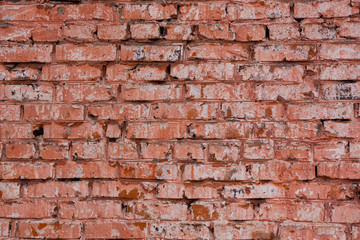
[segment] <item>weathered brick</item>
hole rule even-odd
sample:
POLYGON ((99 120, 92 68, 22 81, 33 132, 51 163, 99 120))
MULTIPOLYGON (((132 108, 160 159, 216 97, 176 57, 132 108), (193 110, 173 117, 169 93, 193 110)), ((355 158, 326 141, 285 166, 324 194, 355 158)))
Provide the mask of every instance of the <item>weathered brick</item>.
POLYGON ((286 195, 286 187, 284 186, 271 183, 263 183, 261 184, 253 184, 231 185, 227 185, 225 186, 223 192, 222 190, 222 194, 226 199, 233 198, 237 199, 258 198, 284 198, 286 195))
POLYGON ((87 197, 89 194, 88 183, 83 181, 79 182, 55 182, 51 181, 49 182, 45 182, 31 183, 24 187, 24 196, 31 198, 43 198, 43 197, 47 198, 68 197, 68 198, 75 197, 87 197))
POLYGON ((180 138, 184 138, 188 136, 186 124, 178 122, 145 122, 143 123, 129 123, 126 137, 131 139, 135 139, 139 138, 140 139, 144 138, 145 139, 165 139, 180 138))
POLYGON ((198 80, 202 81, 213 80, 233 80, 234 76, 234 64, 228 63, 202 63, 198 64, 180 64, 172 65, 171 68, 170 76, 176 79, 185 80, 198 80))
POLYGON ((255 24, 231 24, 231 31, 234 32, 236 41, 246 42, 251 41, 261 41, 265 40, 266 36, 266 29, 265 25, 255 24))
POLYGON ((221 109, 223 114, 225 118, 234 119, 250 119, 265 118, 279 120, 283 120, 284 116, 284 106, 280 104, 266 104, 254 102, 233 102, 231 103, 226 103, 222 104, 222 108, 221 109))
POLYGON ((130 29, 131 37, 134 39, 155 39, 160 38, 160 27, 158 24, 154 23, 136 23, 130 25, 130 29))
POLYGON ((340 24, 340 28, 339 35, 340 37, 351 38, 360 38, 360 22, 341 22, 340 24))
POLYGON ((217 115, 217 104, 213 104, 211 103, 207 104, 189 103, 174 103, 170 104, 162 103, 154 104, 153 103, 151 111, 150 116, 155 119, 215 119, 217 115))
POLYGON ((181 60, 183 51, 182 46, 178 45, 121 45, 120 57, 122 61, 166 61, 172 62, 181 60))
POLYGON ((228 100, 237 101, 252 100, 252 85, 247 83, 208 83, 206 84, 186 84, 186 98, 191 99, 200 99, 221 100, 228 100))
POLYGON ((0 62, 33 62, 46 63, 51 62, 51 54, 53 50, 53 46, 52 45, 44 44, 35 44, 31 46, 22 44, 23 45, 4 45, 0 46, 0 62))
POLYGON ((138 239, 145 238, 147 231, 147 222, 134 222, 116 221, 104 220, 102 221, 90 222, 86 222, 85 227, 85 233, 88 238, 120 238, 131 239, 136 238, 138 239))
POLYGON ((68 222, 60 221, 62 222, 54 221, 23 221, 18 223, 19 236, 25 238, 41 238, 45 237, 54 238, 79 238, 81 235, 81 224, 78 222, 68 222))
POLYGON ((319 50, 319 58, 322 60, 344 60, 349 59, 349 60, 353 59, 355 60, 360 59, 360 44, 335 44, 337 43, 331 44, 332 43, 326 44, 325 43, 320 45, 319 50))
POLYGON ((62 44, 56 46, 56 60, 60 62, 75 61, 87 61, 91 62, 104 61, 114 61, 116 57, 116 46, 107 44, 95 45, 85 44, 80 46, 71 44, 62 44))
POLYGON ((51 14, 50 17, 52 21, 67 21, 71 20, 80 21, 96 20, 113 21, 117 19, 116 14, 116 9, 109 5, 93 3, 91 4, 78 4, 59 5, 55 7, 51 10, 51 14))
POLYGON ((83 120, 84 116, 83 117, 84 108, 83 106, 77 105, 55 104, 45 105, 47 104, 39 104, 35 105, 25 105, 24 108, 24 118, 27 120, 83 120))
POLYGON ((301 65, 285 65, 287 66, 281 65, 238 65, 238 72, 240 80, 249 81, 280 81, 289 82, 302 82, 304 78, 305 72, 305 68, 301 65))
POLYGON ((87 24, 68 24, 70 25, 66 25, 64 29, 64 37, 70 40, 83 41, 91 42, 94 41, 94 34, 96 30, 96 26, 95 25, 87 24))
POLYGON ((188 206, 184 203, 178 203, 156 202, 141 202, 136 204, 135 217, 135 219, 148 219, 171 220, 181 220, 183 221, 187 219, 187 210, 188 206))
POLYGON ((237 44, 229 44, 223 43, 225 44, 215 43, 198 43, 192 44, 187 46, 186 59, 191 60, 199 59, 206 60, 247 60, 250 54, 248 46, 241 44, 235 43, 237 44))
POLYGON ((300 37, 300 28, 298 24, 288 23, 281 23, 277 24, 271 24, 266 27, 269 29, 269 38, 272 40, 282 40, 299 39, 300 37))
POLYGON ((12 204, 2 203, 0 205, 0 217, 5 218, 36 218, 51 218, 55 212, 56 202, 54 201, 36 200, 34 201, 23 201, 13 202, 12 204), (41 205, 41 208, 36 207, 41 205))
POLYGON ((128 37, 127 31, 127 27, 125 24, 121 25, 120 24, 112 25, 108 24, 110 25, 98 25, 97 30, 97 35, 99 39, 106 40, 116 41, 117 40, 126 40, 128 37))
POLYGON ((56 178, 64 179, 73 178, 114 178, 118 177, 118 170, 117 166, 110 165, 108 162, 97 162, 75 163, 70 163, 60 164, 56 166, 56 178))
POLYGON ((92 102, 111 101, 116 99, 117 95, 117 85, 83 84, 67 84, 65 85, 60 85, 56 86, 56 95, 55 97, 57 102, 92 102))
POLYGON ((183 21, 198 21, 217 20, 221 20, 225 18, 226 16, 226 4, 224 3, 198 3, 196 4, 187 4, 180 6, 179 13, 179 19, 183 21))
POLYGON ((193 138, 204 139, 232 139, 245 138, 249 138, 253 128, 252 127, 251 123, 247 122, 221 122, 219 123, 192 123, 189 127, 189 133, 193 138))
POLYGON ((303 104, 289 104, 287 109, 288 111, 288 115, 289 119, 298 119, 302 120, 319 119, 350 119, 353 114, 353 105, 348 103, 313 103, 311 104, 305 103, 303 104))
POLYGON ((215 239, 232 239, 232 238, 245 240, 246 239, 270 239, 274 237, 278 230, 278 226, 274 223, 270 222, 252 221, 242 223, 220 222, 216 222, 214 225, 214 231, 215 239))
POLYGON ((92 193, 94 197, 113 197, 129 199, 134 199, 143 198, 145 194, 144 190, 140 184, 138 183, 128 183, 130 184, 121 183, 118 181, 102 181, 98 182, 94 182, 93 187, 93 191, 92 193))
POLYGON ((359 13, 359 9, 356 9, 356 7, 352 7, 349 0, 343 0, 339 1, 328 1, 318 2, 320 1, 312 2, 300 2, 294 4, 294 18, 317 18, 321 17, 326 18, 339 17, 343 17, 350 16, 354 14, 359 13))
POLYGON ((43 5, 4 5, 0 7, 0 19, 3 21, 49 21, 49 10, 43 5))
POLYGON ((239 143, 213 143, 209 145, 209 154, 208 159, 209 161, 222 162, 235 162, 239 160, 240 158, 240 150, 241 144, 239 143))
POLYGON ((120 178, 146 179, 150 179, 169 180, 178 180, 180 173, 179 166, 176 165, 151 163, 120 163, 120 178))
POLYGON ((54 172, 54 166, 53 164, 45 163, 47 164, 41 163, 3 163, 1 164, 0 165, 0 179, 10 180, 21 179, 48 179, 53 177, 54 175, 53 170, 54 172))
POLYGON ((177 9, 176 5, 170 4, 165 5, 153 3, 154 4, 126 4, 122 9, 123 18, 127 20, 159 20, 170 19, 177 16, 177 9))
POLYGON ((275 45, 259 45, 254 48, 255 54, 255 60, 260 61, 307 61, 315 59, 315 49, 313 45, 305 45, 301 44, 289 45, 282 45, 279 44, 275 45))
POLYGON ((323 177, 325 177, 337 179, 352 179, 354 180, 359 179, 360 165, 359 163, 355 162, 356 163, 346 162, 339 162, 335 163, 327 162, 323 162, 318 164, 318 176, 323 177))
POLYGON ((341 63, 343 64, 322 65, 320 67, 320 71, 319 78, 322 80, 360 80, 360 65, 356 64, 355 64, 341 63))
POLYGON ((229 4, 227 9, 228 15, 229 20, 243 20, 248 19, 250 20, 272 18, 270 19, 279 18, 284 18, 290 16, 290 7, 289 3, 281 2, 269 1, 258 3, 249 2, 251 3, 233 4, 229 4))
POLYGON ((326 100, 341 100, 350 99, 348 100, 355 99, 360 99, 360 85, 357 81, 356 83, 325 83, 321 85, 322 90, 323 94, 323 98, 326 100))
POLYGON ((305 38, 313 40, 332 39, 333 39, 337 38, 337 35, 336 26, 332 25, 327 26, 326 23, 307 23, 301 25, 302 30, 302 34, 305 38))
POLYGON ((155 84, 128 84, 122 86, 122 98, 127 101, 140 101, 163 100, 178 100, 182 98, 182 86, 177 84, 169 84, 165 85, 155 84))
POLYGON ((358 136, 358 132, 360 128, 360 124, 357 122, 339 122, 329 121, 325 121, 324 124, 325 135, 336 137, 355 138, 359 137, 358 136))
POLYGON ((101 68, 98 66, 94 66, 86 64, 82 65, 47 65, 42 68, 42 80, 55 81, 95 81, 100 79, 101 75, 101 68))
POLYGON ((150 232, 150 237, 172 238, 183 239, 192 239, 196 238, 203 239, 210 239, 210 226, 206 223, 198 223, 194 224, 191 222, 182 222, 178 223, 170 222, 160 222, 158 223, 153 223, 149 226, 150 232))
POLYGON ((234 38, 234 34, 229 31, 229 25, 227 24, 201 24, 203 25, 199 25, 199 33, 201 38, 208 39, 216 39, 229 40, 233 40, 234 38))

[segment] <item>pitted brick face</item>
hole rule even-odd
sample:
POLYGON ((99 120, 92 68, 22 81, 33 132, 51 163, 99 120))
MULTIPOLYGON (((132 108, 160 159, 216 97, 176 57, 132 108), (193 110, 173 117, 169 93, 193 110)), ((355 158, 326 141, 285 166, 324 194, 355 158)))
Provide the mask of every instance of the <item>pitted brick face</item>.
POLYGON ((194 0, 190 1, 90 0, 7 0, 0 3, 0 239, 144 239, 148 240, 189 239, 230 240, 234 239, 325 240, 360 240, 360 34, 360 0, 194 0))

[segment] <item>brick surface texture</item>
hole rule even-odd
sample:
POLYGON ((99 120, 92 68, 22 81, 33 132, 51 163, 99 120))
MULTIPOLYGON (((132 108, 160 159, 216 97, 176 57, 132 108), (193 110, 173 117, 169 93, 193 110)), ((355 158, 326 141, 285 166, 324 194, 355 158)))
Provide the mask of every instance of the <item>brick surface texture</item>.
POLYGON ((0 239, 191 239, 228 240, 232 239, 315 240, 360 240, 360 0, 74 0, 2 0, 0 7, 0 239))

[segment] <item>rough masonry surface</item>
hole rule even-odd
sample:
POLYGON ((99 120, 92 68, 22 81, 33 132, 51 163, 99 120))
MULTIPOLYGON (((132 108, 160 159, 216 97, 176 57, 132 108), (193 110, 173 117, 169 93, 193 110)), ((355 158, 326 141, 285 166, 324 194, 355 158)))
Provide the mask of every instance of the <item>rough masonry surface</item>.
POLYGON ((360 0, 158 0, 5 0, 0 2, 0 239, 187 239, 360 240, 360 33, 360 0))

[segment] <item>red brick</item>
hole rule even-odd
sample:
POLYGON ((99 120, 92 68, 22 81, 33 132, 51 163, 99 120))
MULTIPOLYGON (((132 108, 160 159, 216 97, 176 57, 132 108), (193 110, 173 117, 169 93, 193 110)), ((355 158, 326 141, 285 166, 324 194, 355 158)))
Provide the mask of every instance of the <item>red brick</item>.
POLYGON ((241 80, 248 81, 274 81, 295 82, 303 82, 304 77, 305 73, 305 68, 301 65, 244 65, 238 65, 239 69, 238 73, 241 80))
POLYGON ((114 61, 116 57, 116 45, 103 44, 93 45, 86 44, 80 45, 66 44, 56 45, 56 60, 60 62, 75 61, 87 61, 91 62, 104 61, 114 61))
POLYGON ((95 122, 84 122, 80 124, 70 124, 66 125, 62 124, 55 124, 45 125, 44 128, 44 138, 52 138, 59 139, 63 138, 72 139, 99 139, 103 137, 104 136, 104 132, 103 125, 95 122))
POLYGON ((85 84, 67 84, 65 85, 60 85, 56 86, 56 98, 55 96, 57 102, 92 102, 111 101, 117 98, 117 86, 115 85, 85 84))
POLYGON ((198 3, 196 4, 188 4, 180 6, 179 15, 179 19, 182 21, 198 21, 217 20, 221 20, 225 18, 226 16, 226 4, 224 3, 198 3))
POLYGON ((358 141, 354 142, 350 142, 350 157, 353 158, 360 158, 360 142, 358 141))
POLYGON ((187 208, 188 208, 187 204, 183 203, 177 203, 157 202, 140 202, 136 204, 135 217, 135 219, 145 219, 150 220, 148 219, 170 220, 181 220, 183 221, 187 219, 187 208))
POLYGON ((252 93, 253 89, 251 84, 245 83, 208 83, 206 84, 186 84, 186 98, 191 99, 189 100, 196 99, 200 99, 221 100, 228 100, 237 101, 252 100, 252 93))
POLYGON ((322 60, 345 60, 347 59, 352 60, 352 59, 356 60, 360 59, 360 44, 332 44, 328 43, 330 44, 321 44, 319 48, 319 58, 322 60))
POLYGON ((126 4, 122 9, 123 18, 127 20, 161 20, 170 19, 177 16, 177 9, 176 5, 170 4, 159 4, 154 3, 150 4, 126 4))
POLYGON ((290 16, 290 7, 289 3, 285 3, 272 1, 265 1, 267 2, 255 3, 248 3, 248 2, 241 4, 229 4, 227 10, 228 14, 228 18, 231 20, 256 19, 277 18, 284 18, 290 16))
POLYGON ((128 183, 130 184, 121 183, 118 181, 102 181, 100 182, 94 182, 93 185, 93 191, 92 193, 94 197, 114 197, 130 199, 134 199, 143 198, 145 194, 144 190, 139 183, 128 183))
POLYGON ((233 80, 234 76, 234 64, 230 63, 201 63, 197 64, 177 64, 171 66, 171 71, 170 76, 176 79, 185 80, 198 80, 202 81, 215 80, 233 80))
POLYGON ((65 198, 80 197, 85 197, 89 196, 88 183, 83 181, 79 182, 58 182, 52 181, 50 182, 46 182, 30 183, 25 186, 24 191, 24 196, 31 198, 56 198, 61 197, 65 198))
POLYGON ((350 16, 354 14, 359 13, 359 9, 350 5, 350 0, 345 0, 341 1, 330 1, 318 2, 314 2, 294 3, 294 18, 316 18, 323 17, 321 18, 343 17, 350 16))
POLYGON ((20 139, 24 138, 26 139, 33 138, 33 133, 31 124, 27 124, 11 123, 4 123, 0 125, 0 137, 6 139, 20 139))
POLYGON ((225 44, 215 43, 198 43, 194 44, 187 45, 186 60, 194 60, 198 59, 207 60, 247 60, 250 54, 248 46, 241 44, 231 44, 223 43, 225 44))
POLYGON ((42 80, 55 81, 95 81, 100 79, 101 73, 101 68, 97 66, 93 66, 86 64, 82 65, 48 65, 43 67, 42 70, 42 80))
POLYGON ((250 122, 221 122, 219 123, 192 123, 189 127, 189 133, 193 138, 204 139, 231 139, 248 138, 251 133, 253 128, 250 122))
POLYGON ((13 26, 9 25, 11 26, 1 28, 1 33, 0 40, 3 41, 15 41, 24 42, 29 40, 31 36, 31 29, 23 27, 17 26, 13 26))
POLYGON ((260 184, 253 184, 231 185, 227 185, 225 186, 223 192, 222 190, 222 194, 226 199, 233 198, 237 199, 258 198, 284 198, 286 195, 286 187, 281 185, 276 185, 272 183, 264 183, 260 184))
POLYGON ((257 100, 275 100, 279 101, 298 100, 308 100, 318 98, 319 93, 319 89, 317 84, 312 83, 304 83, 293 85, 278 84, 274 85, 266 84, 257 84, 255 87, 255 94, 257 100))
POLYGON ((351 38, 360 38, 360 22, 341 22, 340 24, 340 28, 339 35, 340 37, 351 38))
POLYGON ((185 188, 184 185, 175 183, 161 183, 163 184, 159 184, 156 189, 157 193, 156 197, 162 199, 182 199, 184 195, 185 188))
POLYGON ((36 150, 35 147, 34 143, 26 142, 19 142, 17 143, 13 142, 15 143, 10 143, 6 144, 5 150, 6 152, 6 157, 12 159, 27 159, 34 158, 36 150))
POLYGON ((175 143, 173 147, 174 157, 175 159, 184 160, 204 160, 205 158, 205 145, 200 143, 188 142, 178 142, 180 143, 175 143))
POLYGON ((239 223, 221 222, 216 222, 214 225, 214 231, 215 239, 239 239, 243 240, 248 239, 269 239, 274 238, 278 230, 277 224, 269 222, 252 221, 250 222, 239 223))
POLYGON ((231 166, 204 165, 197 165, 189 164, 185 166, 183 176, 183 180, 199 181, 204 180, 227 181, 231 181, 250 180, 257 178, 258 170, 258 165, 251 165, 239 164, 231 166))
MULTIPOLYGON (((16 199, 20 198, 20 183, 6 182, 1 182, 0 185, 0 199, 6 200, 11 199, 16 199)), ((0 229, 0 234, 1 232, 1 227, 0 229)), ((1 233, 0 235, 1 237, 1 233)))
POLYGON ((315 165, 311 163, 304 162, 300 163, 301 162, 291 163, 283 161, 272 161, 267 163, 260 165, 259 172, 259 180, 270 180, 274 182, 285 182, 295 180, 311 180, 315 179, 315 165))
POLYGON ((39 156, 44 160, 57 160, 68 159, 69 155, 69 143, 67 142, 61 142, 59 143, 55 142, 53 143, 45 143, 40 145, 40 149, 39 156))
POLYGON ((120 55, 121 61, 168 61, 172 62, 175 61, 179 61, 182 57, 182 46, 178 45, 121 45, 120 55))
POLYGON ((125 142, 110 142, 108 148, 108 154, 110 158, 115 159, 120 159, 131 160, 138 159, 138 155, 136 143, 135 142, 127 141, 125 142))
POLYGON ((53 175, 54 166, 53 164, 45 163, 47 164, 31 163, 4 163, 0 164, 0 179, 10 180, 21 179, 47 179, 52 178, 54 174, 53 175))
POLYGON ((188 136, 186 124, 178 122, 145 122, 143 123, 129 123, 127 131, 126 137, 132 139, 140 138, 149 139, 166 139, 179 138, 183 138, 188 136))
POLYGON ((4 5, 0 7, 0 19, 4 21, 49 21, 49 10, 43 5, 4 5))
POLYGON ((127 101, 137 101, 166 100, 178 100, 182 98, 182 86, 177 84, 162 85, 158 84, 134 84, 130 85, 122 85, 122 98, 127 101))
POLYGON ((334 184, 330 183, 325 183, 314 182, 310 183, 291 183, 289 187, 289 198, 306 199, 325 199, 343 200, 350 199, 354 198, 355 192, 355 186, 347 184, 335 183, 334 184))
POLYGON ((196 221, 197 220, 213 220, 218 219, 220 214, 219 214, 216 204, 209 203, 205 202, 196 202, 192 204, 191 203, 190 209, 191 215, 191 219, 196 221))
POLYGON ((331 222, 358 223, 360 222, 360 208, 358 205, 350 203, 342 203, 344 204, 339 203, 331 204, 331 222))
POLYGON ((97 20, 112 21, 117 20, 117 16, 116 9, 110 5, 91 3, 93 4, 80 4, 76 5, 74 4, 62 5, 58 5, 51 10, 51 21, 66 21, 73 20, 80 21, 93 20, 97 20))
POLYGON ((277 138, 296 139, 309 139, 317 137, 320 124, 313 122, 268 122, 266 123, 262 123, 257 125, 255 129, 255 135, 258 137, 273 137, 277 138))
POLYGON ((131 24, 130 27, 131 38, 136 39, 155 39, 160 38, 160 27, 158 24, 152 23, 134 23, 136 24, 131 24))
POLYGON ((78 159, 103 159, 105 155, 105 147, 103 142, 73 142, 72 145, 72 154, 73 158, 78 159))
POLYGON ((152 66, 154 65, 137 65, 135 66, 131 65, 117 64, 107 66, 106 77, 109 81, 116 81, 135 80, 139 81, 150 80, 155 80, 159 81, 161 80, 165 80, 167 74, 166 71, 166 66, 164 65, 156 66, 158 65, 152 66))
POLYGON ((180 176, 180 171, 179 166, 175 165, 155 163, 146 163, 143 162, 139 163, 120 163, 120 178, 145 179, 170 180, 178 180, 180 176))
POLYGON ((217 115, 217 104, 208 103, 174 103, 170 104, 164 103, 153 104, 152 107, 150 116, 155 119, 215 119, 217 115))
POLYGON ((289 104, 287 108, 288 112, 288 118, 293 120, 296 119, 304 120, 319 119, 350 119, 353 114, 353 105, 348 103, 311 103, 313 104, 306 103, 301 104, 289 104))
POLYGON ((60 203, 60 218, 65 219, 73 219, 71 218, 80 219, 93 219, 100 218, 104 219, 109 218, 114 219, 123 217, 121 204, 119 201, 107 200, 97 200, 95 201, 68 201, 60 203))
POLYGON ((233 40, 234 38, 234 34, 229 31, 229 25, 227 24, 201 24, 203 25, 199 25, 199 33, 201 38, 208 39, 214 39, 229 40, 233 40))
POLYGON ((356 138, 360 135, 358 135, 360 127, 360 123, 356 122, 339 122, 329 121, 325 121, 324 124, 325 135, 329 136, 338 137, 352 138, 356 138))
POLYGON ((51 62, 51 54, 53 50, 53 46, 52 45, 42 44, 35 44, 31 46, 22 44, 23 45, 4 45, 0 46, 0 62, 33 62, 46 63, 51 62))
POLYGON ((256 140, 246 141, 244 144, 244 152, 243 157, 247 159, 270 159, 274 158, 274 144, 273 140, 262 139, 260 140, 256 140))
POLYGON ((298 24, 288 23, 280 23, 278 24, 271 24, 267 26, 269 30, 269 38, 272 40, 283 40, 300 39, 300 28, 298 24))
POLYGON ((100 120, 105 120, 112 119, 110 120, 133 119, 145 119, 149 117, 150 110, 150 106, 147 104, 117 104, 111 105, 107 104, 109 105, 92 105, 88 107, 89 113, 100 120))
POLYGON ((322 80, 360 80, 360 65, 356 64, 355 64, 341 63, 343 64, 322 65, 320 67, 320 71, 319 78, 322 80))
POLYGON ((183 24, 167 24, 166 27, 166 35, 164 36, 166 40, 194 40, 194 37, 193 26, 182 23, 183 24))
POLYGON ((53 88, 52 86, 43 84, 44 85, 0 85, 0 100, 13 101, 52 101, 53 97, 53 88))
MULTIPOLYGON (((352 226, 352 236, 353 238, 351 239, 355 240, 359 240, 360 238, 360 227, 358 226, 352 226)), ((345 237, 344 239, 346 239, 345 237)))
POLYGON ((126 40, 128 37, 127 29, 127 25, 123 24, 122 25, 118 24, 110 25, 111 24, 107 25, 98 25, 97 30, 97 35, 99 39, 104 40, 109 40, 113 41, 122 40, 126 40))
POLYGON ((62 33, 61 24, 51 24, 49 25, 41 25, 39 28, 38 26, 31 31, 31 35, 33 40, 37 42, 55 42, 59 41, 62 37, 62 33))
POLYGON ((10 234, 10 220, 1 219, 0 222, 0 237, 8 237, 10 234))
POLYGON ((117 124, 108 124, 107 126, 106 133, 106 137, 111 138, 119 138, 121 135, 121 130, 119 125, 117 124))
POLYGON ((68 222, 60 221, 62 222, 54 221, 29 221, 25 222, 19 222, 18 225, 19 236, 25 238, 41 238, 45 237, 54 238, 79 238, 81 235, 81 224, 77 222, 68 222))
POLYGON ((355 163, 347 162, 341 162, 333 163, 323 162, 318 164, 318 176, 321 177, 326 177, 336 179, 351 179, 356 180, 360 178, 359 171, 360 173, 360 164, 356 162, 355 163))
POLYGON ((346 231, 347 231, 345 227, 341 225, 327 224, 322 225, 318 224, 314 225, 315 224, 293 223, 284 223, 280 225, 279 237, 283 238, 294 239, 319 239, 323 240, 327 239, 332 240, 346 240, 346 231))
POLYGON ((9 68, 4 65, 0 65, 0 80, 40 80, 40 79, 41 70, 34 66, 17 66, 13 68, 9 68))
POLYGON ((4 203, 4 202, 0 204, 0 217, 5 218, 50 218, 54 215, 56 206, 56 202, 52 201, 38 200, 34 200, 36 201, 26 201, 12 202, 12 204, 6 203, 4 203))
POLYGON ((340 160, 347 157, 347 148, 348 142, 346 141, 334 141, 330 142, 326 141, 328 142, 320 142, 315 144, 313 148, 314 148, 314 159, 317 160, 340 160))
POLYGON ((233 102, 231 103, 222 103, 222 113, 225 118, 236 119, 250 119, 265 118, 277 120, 284 120, 284 106, 280 104, 266 104, 254 102, 233 102))
POLYGON ((25 105, 24 108, 24 118, 27 120, 83 120, 83 117, 84 107, 79 105, 54 104, 49 105, 43 104, 39 104, 35 105, 25 105))
POLYGON ((68 162, 70 163, 60 164, 56 166, 56 178, 64 179, 69 178, 114 178, 118 177, 118 170, 117 166, 110 165, 108 162, 94 162, 78 163, 72 162, 74 163, 68 162))
POLYGON ((291 217, 289 213, 291 209, 292 205, 289 204, 291 203, 283 202, 265 203, 267 202, 263 203, 260 203, 259 207, 258 208, 256 212, 255 210, 255 219, 261 220, 264 221, 284 221, 287 219, 291 219, 291 217))
POLYGON ((141 145, 141 155, 143 159, 168 159, 171 157, 172 148, 170 144, 168 143, 160 143, 146 142, 142 142, 141 145))
POLYGON ((150 227, 150 236, 153 237, 168 238, 185 239, 189 240, 190 239, 210 239, 210 228, 209 224, 205 223, 198 223, 194 224, 193 222, 158 222, 150 224, 149 229, 150 227))
POLYGON ((356 99, 360 99, 360 84, 357 82, 353 83, 325 83, 321 85, 323 94, 323 98, 326 100, 333 100, 356 99))
POLYGON ((332 39, 338 38, 337 37, 337 35, 336 26, 332 25, 326 25, 326 23, 307 23, 301 25, 302 29, 302 34, 305 38, 313 40, 332 39))
POLYGON ((286 141, 277 141, 279 142, 275 142, 275 158, 281 160, 295 160, 293 159, 300 160, 308 161, 312 160, 312 155, 311 144, 306 142, 286 141))
POLYGON ((240 151, 241 143, 229 143, 223 142, 225 143, 213 143, 209 145, 209 152, 208 161, 223 162, 235 162, 239 160, 240 158, 240 151))
POLYGON ((185 197, 188 199, 215 199, 218 197, 218 193, 219 187, 218 187, 211 185, 187 185, 185 189, 185 197))
POLYGON ((80 41, 86 41, 90 42, 94 41, 94 34, 96 30, 96 26, 95 25, 87 24, 68 24, 70 25, 66 25, 64 29, 64 36, 66 39, 80 41))
POLYGON ((236 24, 231 24, 231 31, 235 33, 235 40, 238 41, 244 42, 253 41, 261 41, 265 40, 266 36, 266 31, 265 33, 266 28, 265 25, 255 24, 238 24, 234 23, 236 24))
POLYGON ((305 45, 301 44, 289 45, 281 45, 260 45, 256 46, 254 50, 255 54, 254 56, 256 61, 307 61, 315 59, 315 49, 313 45, 305 45))
POLYGON ((147 222, 136 222, 112 221, 108 220, 106 221, 102 221, 92 222, 85 222, 85 235, 89 238, 113 238, 138 239, 145 238, 147 231, 147 222))

